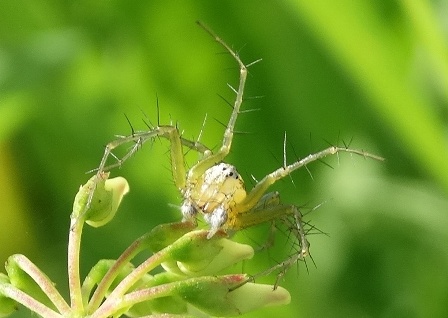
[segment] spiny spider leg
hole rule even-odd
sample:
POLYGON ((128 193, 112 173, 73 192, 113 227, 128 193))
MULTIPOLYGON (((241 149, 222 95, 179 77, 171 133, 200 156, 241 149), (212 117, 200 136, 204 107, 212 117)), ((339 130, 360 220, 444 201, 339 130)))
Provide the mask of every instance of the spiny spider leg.
MULTIPOLYGON (((152 140, 157 137, 163 137, 168 139, 171 143, 170 149, 173 178, 178 189, 185 187, 185 180, 186 176, 182 146, 185 146, 196 151, 204 156, 211 152, 207 147, 198 141, 192 141, 181 136, 176 126, 162 125, 146 131, 139 131, 127 136, 120 136, 115 140, 107 144, 105 148, 104 153, 98 168, 90 171, 96 171, 96 183, 102 180, 104 172, 114 168, 119 167, 128 159, 139 150, 142 145, 148 140, 152 140), (132 147, 123 157, 119 158, 112 153, 114 149, 130 142, 136 143, 132 147), (107 161, 111 155, 117 161, 115 164, 107 165, 107 161)), ((96 186, 95 184, 89 195, 85 210, 82 215, 89 209, 92 201, 96 186)))
POLYGON ((243 99, 245 84, 247 76, 247 68, 252 65, 262 60, 260 59, 255 61, 247 65, 244 64, 236 52, 231 48, 218 36, 209 28, 201 22, 197 20, 197 24, 212 36, 215 40, 217 42, 224 47, 229 54, 236 60, 240 68, 240 77, 238 90, 231 88, 236 94, 236 98, 233 105, 232 113, 224 133, 222 145, 217 152, 200 161, 189 170, 188 177, 194 179, 203 174, 207 169, 220 162, 227 156, 230 150, 233 138, 235 125, 243 99))
POLYGON ((238 204, 241 211, 246 211, 252 209, 264 194, 269 187, 277 181, 287 176, 296 170, 307 165, 312 162, 322 159, 327 156, 337 154, 340 152, 346 152, 381 161, 384 161, 384 158, 361 150, 335 146, 332 146, 328 148, 313 154, 311 154, 304 158, 284 167, 278 169, 264 177, 261 181, 257 183, 251 191, 250 191, 242 202, 238 204))
POLYGON ((267 221, 279 219, 289 215, 293 215, 295 220, 296 226, 292 229, 291 229, 295 237, 299 240, 301 258, 308 255, 308 250, 309 244, 306 238, 306 233, 303 226, 302 217, 301 213, 295 205, 285 205, 279 204, 260 210, 252 210, 239 214, 236 219, 231 229, 234 230, 239 230, 253 226, 259 224, 261 220, 267 221))
POLYGON ((306 256, 309 256, 309 243, 306 237, 307 233, 304 227, 303 216, 296 205, 281 205, 278 192, 274 192, 265 194, 265 191, 275 182, 287 176, 294 171, 324 157, 342 152, 347 152, 382 161, 384 158, 359 150, 333 146, 314 154, 308 156, 289 165, 286 164, 285 145, 284 147, 284 166, 269 174, 256 184, 243 200, 236 204, 234 208, 229 212, 225 225, 226 229, 236 231, 264 222, 281 221, 286 223, 285 217, 293 216, 293 221, 287 220, 293 223, 289 228, 299 247, 297 251, 280 263, 275 265, 256 276, 262 276, 267 275, 273 272, 278 272, 276 282, 274 288, 276 288, 280 279, 289 268, 298 261, 304 261, 306 256))
MULTIPOLYGON (((108 171, 114 168, 119 167, 128 159, 139 150, 142 145, 148 140, 152 140, 157 137, 164 137, 171 140, 172 130, 177 130, 177 127, 165 125, 153 128, 147 131, 140 131, 128 136, 118 136, 119 138, 107 144, 100 164, 97 168, 88 172, 99 171, 108 171), (131 142, 135 143, 127 153, 123 157, 119 158, 112 153, 112 151, 120 146, 131 142), (106 165, 109 156, 113 156, 118 163, 106 165)), ((193 141, 180 136, 179 137, 181 145, 196 151, 205 156, 211 150, 198 141, 193 141)))
MULTIPOLYGON (((267 269, 248 278, 248 280, 242 284, 249 282, 254 282, 257 278, 267 276, 276 271, 277 275, 273 289, 275 290, 278 287, 280 280, 288 270, 288 269, 299 261, 305 261, 306 256, 310 256, 309 249, 310 245, 306 237, 307 232, 304 227, 304 223, 302 219, 302 215, 297 206, 293 205, 279 205, 281 204, 261 210, 253 210, 243 214, 238 217, 242 223, 237 226, 243 226, 243 228, 258 224, 260 223, 260 219, 266 218, 275 222, 284 219, 287 215, 292 215, 294 224, 290 229, 297 240, 298 250, 294 252, 282 261, 272 266, 267 269), (249 226, 244 222, 248 222, 249 226)), ((266 195, 273 195, 278 197, 278 192, 273 192, 266 195)))

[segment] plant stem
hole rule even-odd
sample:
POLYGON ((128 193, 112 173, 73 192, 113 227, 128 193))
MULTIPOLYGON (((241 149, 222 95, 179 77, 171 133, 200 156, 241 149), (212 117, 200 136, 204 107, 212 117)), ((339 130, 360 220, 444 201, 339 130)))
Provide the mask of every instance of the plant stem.
POLYGON ((98 285, 96 290, 91 298, 87 308, 87 313, 93 312, 94 309, 98 308, 106 293, 109 287, 110 287, 114 280, 120 272, 121 269, 140 252, 147 247, 145 243, 149 235, 145 234, 136 240, 124 251, 105 275, 101 281, 98 285))
POLYGON ((168 255, 171 246, 166 248, 153 255, 140 265, 132 271, 129 275, 125 277, 104 302, 98 309, 95 313, 92 314, 91 318, 103 318, 111 316, 115 312, 121 308, 122 296, 140 279, 147 273, 159 265, 165 260, 168 255))
POLYGON ((60 318, 67 317, 67 315, 62 315, 54 311, 32 297, 10 284, 1 284, 0 289, 3 295, 10 298, 14 300, 41 316, 47 318, 60 318))
POLYGON ((71 217, 71 221, 69 233, 68 252, 68 276, 70 297, 71 307, 73 312, 78 313, 82 313, 84 309, 83 306, 80 277, 79 270, 79 261, 81 238, 82 229, 84 224, 84 220, 80 219, 82 217, 71 217))
POLYGON ((14 260, 19 267, 33 279, 62 315, 67 316, 70 312, 70 308, 67 303, 60 294, 48 277, 33 263, 29 259, 23 255, 15 255, 14 260))

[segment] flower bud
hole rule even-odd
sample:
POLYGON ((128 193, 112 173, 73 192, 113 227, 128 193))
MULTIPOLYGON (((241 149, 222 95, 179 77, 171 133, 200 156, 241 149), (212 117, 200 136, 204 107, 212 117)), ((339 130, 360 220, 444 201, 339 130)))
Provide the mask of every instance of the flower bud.
POLYGON ((198 276, 215 274, 226 268, 243 260, 253 258, 254 251, 251 246, 234 242, 225 238, 226 234, 219 231, 215 236, 210 239, 207 238, 208 231, 199 230, 188 233, 171 245, 169 253, 170 261, 177 261, 177 268, 179 271, 174 270, 172 262, 169 263, 170 266, 164 267, 168 270, 190 276, 198 276))
POLYGON ((101 174, 93 176, 85 185, 80 187, 80 189, 75 198, 73 209, 72 217, 81 217, 88 224, 94 227, 102 226, 108 223, 113 218, 124 195, 129 192, 129 185, 125 178, 119 177, 108 179, 108 173, 101 173, 101 174))
POLYGON ((248 278, 245 274, 214 277, 214 276, 193 278, 184 282, 175 293, 184 299, 184 300, 201 310, 213 316, 231 316, 240 315, 266 306, 277 305, 284 305, 290 303, 290 294, 286 289, 279 287, 274 290, 273 286, 260 284, 246 283, 248 278))

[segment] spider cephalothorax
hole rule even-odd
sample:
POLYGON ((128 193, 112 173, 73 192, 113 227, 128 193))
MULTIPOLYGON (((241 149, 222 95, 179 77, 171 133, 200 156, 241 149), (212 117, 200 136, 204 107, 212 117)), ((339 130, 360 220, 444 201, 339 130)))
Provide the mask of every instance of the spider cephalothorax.
MULTIPOLYGON (((174 182, 181 193, 183 198, 181 209, 183 220, 191 220, 196 218, 198 214, 202 214, 210 227, 208 238, 213 237, 218 230, 235 231, 265 222, 283 222, 287 219, 290 233, 292 233, 298 247, 295 255, 289 257, 277 266, 282 272, 297 261, 302 260, 308 253, 309 244, 307 240, 301 213, 295 205, 281 203, 278 192, 265 193, 269 187, 278 180, 287 176, 296 170, 324 157, 342 152, 347 152, 379 160, 383 158, 362 151, 345 147, 332 146, 287 165, 285 154, 282 167, 268 174, 254 185, 250 191, 246 192, 243 180, 234 166, 223 162, 231 148, 235 124, 241 108, 247 74, 247 68, 260 60, 245 65, 236 52, 229 47, 224 41, 203 25, 199 23, 234 59, 239 67, 239 84, 237 89, 231 88, 236 94, 231 115, 225 130, 221 147, 215 153, 198 141, 189 140, 183 137, 175 125, 158 125, 146 131, 133 132, 131 136, 123 136, 107 145, 101 162, 97 170, 98 180, 104 171, 121 164, 130 157, 147 141, 159 137, 167 138, 171 144, 170 150, 171 164, 174 182), (183 147, 196 151, 201 155, 201 159, 186 172, 183 147), (112 149, 129 142, 135 143, 131 150, 120 158, 112 154, 112 149), (118 162, 107 167, 106 163, 109 156, 113 156, 118 162)), ((89 201, 94 196, 92 192, 89 201)))

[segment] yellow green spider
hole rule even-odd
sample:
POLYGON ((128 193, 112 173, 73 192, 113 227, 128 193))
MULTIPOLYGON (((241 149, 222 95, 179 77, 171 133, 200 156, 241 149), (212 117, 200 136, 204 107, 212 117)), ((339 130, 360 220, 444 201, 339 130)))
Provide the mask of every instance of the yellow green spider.
POLYGON ((217 231, 235 232, 262 223, 284 219, 286 217, 292 217, 293 228, 290 229, 297 241, 299 247, 296 253, 277 266, 285 268, 299 260, 303 260, 309 253, 309 244, 307 240, 301 213, 296 205, 281 204, 278 192, 265 193, 269 187, 277 181, 287 176, 294 171, 324 157, 342 152, 347 152, 379 160, 384 158, 361 151, 344 147, 333 146, 310 155, 291 164, 287 164, 285 159, 282 167, 268 174, 256 184, 250 191, 246 191, 243 179, 234 166, 224 162, 231 148, 236 120, 241 110, 248 67, 260 61, 244 64, 236 52, 229 47, 225 42, 202 23, 198 22, 233 58, 239 66, 239 85, 237 89, 233 89, 236 95, 231 116, 224 133, 222 144, 215 153, 198 141, 189 140, 184 138, 175 125, 158 125, 146 131, 137 131, 128 136, 121 136, 107 145, 102 159, 97 171, 98 175, 107 170, 119 166, 132 155, 147 141, 159 137, 164 137, 170 141, 170 150, 171 164, 174 183, 179 190, 183 198, 180 208, 184 221, 195 221, 199 213, 209 225, 208 238, 212 238, 217 231), (185 165, 183 147, 195 150, 202 155, 201 159, 187 171, 185 165), (120 158, 113 155, 112 150, 119 146, 131 142, 135 143, 128 153, 120 158), (110 155, 118 161, 110 166, 106 164, 110 155))

